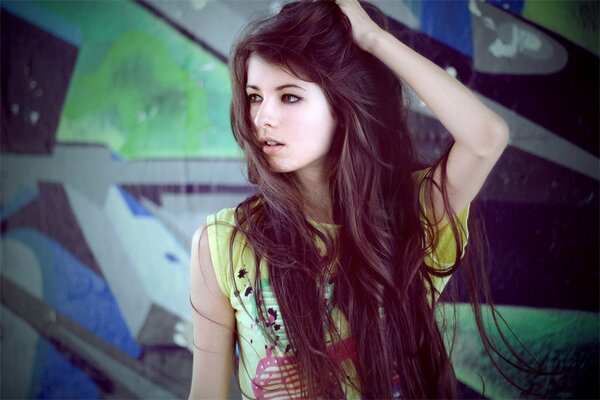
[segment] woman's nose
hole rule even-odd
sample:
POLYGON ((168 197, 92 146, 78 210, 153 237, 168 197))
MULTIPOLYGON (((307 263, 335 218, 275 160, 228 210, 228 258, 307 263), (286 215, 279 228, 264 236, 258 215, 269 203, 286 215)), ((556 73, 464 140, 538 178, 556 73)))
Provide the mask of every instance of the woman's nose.
POLYGON ((275 127, 276 123, 276 111, 274 105, 270 102, 264 100, 259 104, 257 105, 257 109, 256 114, 254 118, 254 122, 257 128, 275 127))

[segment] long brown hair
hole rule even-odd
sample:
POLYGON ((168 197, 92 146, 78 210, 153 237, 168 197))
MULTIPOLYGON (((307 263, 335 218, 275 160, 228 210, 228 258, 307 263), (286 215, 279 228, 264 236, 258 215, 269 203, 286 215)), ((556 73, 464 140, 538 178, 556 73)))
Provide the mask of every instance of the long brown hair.
MULTIPOLYGON (((328 355, 324 341, 325 331, 340 339, 324 298, 324 276, 332 280, 335 288, 332 300, 348 320, 357 351, 357 368, 362 398, 391 398, 394 391, 393 377, 399 377, 401 397, 406 398, 452 398, 457 396, 455 375, 434 312, 434 301, 437 294, 431 276, 450 276, 459 266, 465 275, 478 327, 489 354, 497 350, 486 336, 479 306, 480 300, 489 299, 484 272, 481 263, 482 246, 475 226, 469 226, 470 242, 466 256, 447 269, 433 269, 424 264, 424 255, 436 245, 435 222, 427 219, 418 199, 419 186, 411 174, 423 165, 418 161, 407 125, 402 83, 386 66, 353 44, 350 23, 333 1, 288 4, 277 15, 251 24, 237 43, 230 59, 232 86, 231 124, 235 138, 246 155, 248 178, 259 190, 236 208, 236 225, 231 243, 236 235, 242 234, 256 256, 255 298, 257 309, 261 310, 260 260, 266 261, 269 278, 279 305, 295 363, 302 377, 304 397, 343 398, 342 384, 347 379, 339 364, 328 355), (337 126, 329 156, 329 186, 336 232, 332 234, 315 226, 305 215, 306 203, 294 173, 273 173, 257 139, 246 94, 247 62, 252 53, 304 80, 317 83, 322 89, 336 117, 337 126), (314 245, 318 238, 324 245, 324 254, 314 245)), ((449 204, 445 185, 448 149, 438 162, 442 172, 441 191, 447 215, 456 240, 456 254, 462 254, 461 225, 449 204)), ((386 19, 374 7, 364 4, 366 8, 384 28, 386 19)), ((425 182, 434 186, 432 169, 425 178, 425 182)))

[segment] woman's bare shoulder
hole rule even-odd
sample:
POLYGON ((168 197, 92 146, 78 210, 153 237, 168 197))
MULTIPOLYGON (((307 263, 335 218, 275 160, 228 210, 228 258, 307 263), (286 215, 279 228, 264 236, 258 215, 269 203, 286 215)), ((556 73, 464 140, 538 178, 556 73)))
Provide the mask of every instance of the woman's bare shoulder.
POLYGON ((211 247, 209 241, 208 226, 205 223, 196 230, 193 236, 191 248, 190 277, 190 290, 192 305, 202 311, 210 313, 220 314, 224 311, 231 309, 229 299, 222 290, 218 282, 211 252, 211 247))

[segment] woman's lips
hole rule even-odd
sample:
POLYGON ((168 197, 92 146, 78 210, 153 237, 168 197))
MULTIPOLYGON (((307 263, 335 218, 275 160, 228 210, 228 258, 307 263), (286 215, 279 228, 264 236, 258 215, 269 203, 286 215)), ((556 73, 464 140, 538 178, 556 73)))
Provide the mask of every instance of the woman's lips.
POLYGON ((277 145, 270 146, 268 145, 263 145, 262 149, 265 154, 270 155, 274 154, 280 151, 284 146, 285 145, 279 144, 277 145))

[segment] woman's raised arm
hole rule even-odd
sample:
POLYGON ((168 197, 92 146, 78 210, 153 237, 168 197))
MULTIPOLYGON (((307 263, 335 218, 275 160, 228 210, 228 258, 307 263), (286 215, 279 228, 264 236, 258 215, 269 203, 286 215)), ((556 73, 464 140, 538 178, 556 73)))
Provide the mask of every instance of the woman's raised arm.
MULTIPOLYGON (((374 23, 356 0, 335 0, 351 22, 354 41, 362 49, 374 55, 415 91, 452 135, 455 142, 448 156, 446 184, 450 205, 457 214, 466 207, 477 194, 508 143, 509 131, 505 121, 482 103, 471 91, 442 69, 401 42, 374 23)), ((443 216, 440 225, 446 221, 441 193, 436 190, 428 190, 427 194, 431 196, 433 210, 438 219, 443 216)), ((434 172, 434 179, 439 185, 441 181, 441 172, 438 167, 434 172)))
POLYGON ((221 399, 228 398, 228 393, 231 376, 234 344, 234 333, 235 319, 234 312, 227 297, 222 292, 217 281, 211 257, 206 226, 202 226, 194 235, 191 248, 190 281, 190 299, 193 309, 193 334, 194 342, 192 382, 189 399, 221 399))

